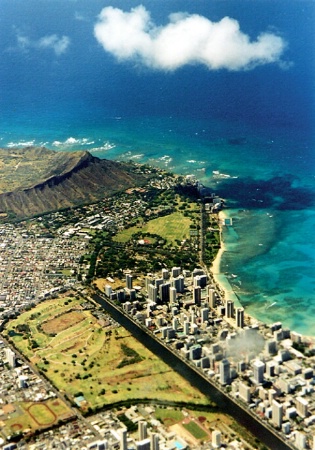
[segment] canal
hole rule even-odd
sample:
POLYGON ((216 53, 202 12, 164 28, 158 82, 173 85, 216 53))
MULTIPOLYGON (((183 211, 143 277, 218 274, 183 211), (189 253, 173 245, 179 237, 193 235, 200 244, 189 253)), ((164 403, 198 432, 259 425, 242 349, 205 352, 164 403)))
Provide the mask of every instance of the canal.
POLYGON ((219 387, 215 386, 206 376, 193 365, 190 365, 188 361, 183 360, 172 348, 161 342, 132 319, 117 307, 98 294, 92 294, 92 299, 105 309, 113 318, 125 328, 138 340, 151 351, 187 380, 201 392, 217 404, 221 411, 230 415, 247 429, 263 443, 271 449, 280 450, 292 450, 294 447, 283 441, 276 431, 264 424, 249 411, 245 405, 244 408, 233 399, 221 391, 219 387))

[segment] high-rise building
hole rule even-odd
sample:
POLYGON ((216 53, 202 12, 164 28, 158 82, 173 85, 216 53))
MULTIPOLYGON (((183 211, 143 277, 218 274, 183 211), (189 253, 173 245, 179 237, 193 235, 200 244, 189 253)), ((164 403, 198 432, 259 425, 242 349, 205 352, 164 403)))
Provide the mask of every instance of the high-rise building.
POLYGON ((190 323, 187 319, 186 321, 184 321, 183 327, 183 331, 185 335, 189 335, 190 331, 190 323))
POLYGON ((159 437, 158 433, 152 433, 151 436, 151 450, 159 450, 160 448, 159 441, 159 437))
POLYGON ((220 448, 221 446, 221 432, 217 430, 214 430, 212 433, 212 446, 215 448, 220 448))
POLYGON ((258 360, 256 360, 253 364, 254 375, 254 379, 255 383, 260 384, 262 383, 264 379, 264 375, 265 365, 262 361, 258 360))
POLYGON ((184 291, 184 277, 181 275, 180 275, 176 278, 172 279, 171 284, 174 288, 175 287, 177 292, 179 293, 183 293, 184 291))
POLYGON ((251 395, 250 394, 250 387, 246 384, 242 382, 240 382, 239 385, 239 398, 245 402, 248 403, 250 402, 251 395))
POLYGON ((201 288, 200 286, 197 286, 193 287, 193 300, 196 305, 200 306, 201 302, 201 288))
POLYGON ((177 292, 175 287, 170 287, 169 293, 170 295, 170 303, 176 303, 177 292))
POLYGON ((107 440, 101 440, 103 441, 98 441, 96 444, 96 449, 99 450, 108 450, 109 447, 108 442, 107 440))
POLYGON ((105 285, 105 294, 107 297, 111 297, 110 296, 112 292, 112 287, 109 285, 105 285))
POLYGON ((300 417, 304 418, 307 417, 308 413, 308 401, 304 398, 300 396, 299 396, 297 397, 296 398, 296 407, 297 413, 300 417))
POLYGON ((225 305, 225 316, 228 318, 233 318, 234 316, 234 302, 232 300, 228 300, 225 305))
POLYGON ((173 278, 177 278, 181 273, 181 268, 179 267, 173 267, 171 270, 171 275, 173 278))
POLYGON ((121 289, 117 291, 117 300, 121 302, 123 302, 125 299, 125 293, 124 289, 121 289))
POLYGON ((127 429, 121 429, 120 432, 120 450, 127 450, 127 429))
POLYGON ((145 287, 148 292, 149 283, 150 284, 154 284, 154 280, 152 274, 147 274, 147 276, 145 278, 145 287))
POLYGON ((201 345, 197 344, 196 344, 191 347, 190 346, 189 352, 189 356, 190 360, 194 360, 199 359, 201 358, 202 350, 202 349, 201 345))
POLYGON ((194 277, 193 280, 193 285, 194 287, 201 286, 200 276, 198 275, 194 277))
POLYGON ((132 306, 131 302, 128 301, 126 302, 122 305, 124 311, 129 313, 131 311, 132 307, 132 306))
POLYGON ((136 450, 150 450, 150 444, 151 446, 150 440, 151 439, 147 438, 140 441, 136 442, 136 450))
POLYGON ((270 389, 266 392, 268 392, 268 400, 271 405, 274 399, 275 400, 278 394, 276 390, 274 389, 270 389))
POLYGON ((156 302, 157 300, 157 287, 154 285, 153 284, 149 284, 148 287, 148 297, 152 302, 156 302))
POLYGON ((205 288, 207 283, 207 276, 204 274, 200 274, 202 275, 198 275, 194 276, 193 281, 193 285, 196 286, 200 286, 201 288, 205 288))
POLYGON ((138 422, 138 426, 139 440, 141 441, 147 438, 148 437, 147 432, 147 423, 145 421, 141 420, 138 422))
POLYGON ((16 356, 14 352, 9 348, 7 348, 6 351, 6 358, 8 363, 11 368, 14 368, 16 365, 16 356))
POLYGON ((272 403, 272 422, 275 427, 280 428, 281 428, 282 424, 283 412, 283 405, 278 402, 275 400, 273 400, 272 403))
POLYGON ((201 311, 201 319, 202 323, 206 322, 208 320, 209 316, 209 309, 207 308, 202 308, 201 311))
POLYGON ((209 305, 209 307, 213 309, 215 308, 216 301, 216 297, 215 290, 209 286, 208 285, 207 294, 209 305))
POLYGON ((132 284, 133 282, 133 278, 130 274, 126 274, 126 285, 127 289, 131 290, 133 286, 132 284))
POLYGON ((229 384, 230 382, 230 364, 228 360, 229 359, 222 359, 224 360, 220 361, 219 369, 220 377, 220 382, 222 385, 229 384))
POLYGON ((155 279, 155 285, 158 289, 159 287, 159 286, 163 284, 165 280, 162 278, 157 278, 159 279, 155 279))
POLYGON ((194 277, 198 275, 204 275, 204 270, 200 268, 195 268, 192 273, 193 278, 194 277))
POLYGON ((159 296, 161 301, 164 302, 169 302, 170 298, 170 283, 164 283, 159 286, 159 296))
POLYGON ((162 276, 163 280, 168 280, 169 278, 169 270, 165 268, 163 268, 162 271, 162 276))
POLYGON ((275 371, 276 363, 272 360, 271 360, 266 363, 266 375, 269 377, 273 377, 275 375, 275 371))
POLYGON ((243 328, 244 326, 244 308, 239 307, 239 308, 236 309, 236 326, 239 328, 243 328))
POLYGON ((303 450, 309 447, 306 446, 306 435, 303 433, 299 431, 296 431, 295 438, 295 443, 298 450, 303 450))
POLYGON ((276 355, 277 351, 277 342, 273 339, 269 339, 265 341, 265 350, 268 356, 269 355, 276 355))
POLYGON ((199 275, 200 279, 200 284, 199 284, 201 288, 205 288, 207 284, 207 277, 204 273, 204 275, 199 275))

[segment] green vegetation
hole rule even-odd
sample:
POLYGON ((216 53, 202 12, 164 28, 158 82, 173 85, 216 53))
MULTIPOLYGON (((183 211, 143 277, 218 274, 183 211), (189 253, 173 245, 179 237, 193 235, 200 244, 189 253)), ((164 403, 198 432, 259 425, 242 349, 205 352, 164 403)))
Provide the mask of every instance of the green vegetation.
MULTIPOLYGON (((180 211, 176 211, 165 216, 156 218, 146 223, 141 229, 141 232, 144 236, 148 233, 159 236, 167 241, 167 243, 175 244, 177 241, 181 241, 189 238, 189 232, 191 223, 192 223, 190 218, 184 216, 180 211)), ((122 231, 115 236, 113 240, 119 242, 126 242, 132 238, 135 233, 139 232, 139 227, 132 227, 122 231)))
POLYGON ((121 422, 127 427, 128 432, 132 432, 130 433, 137 431, 138 427, 136 423, 135 423, 131 420, 124 414, 119 414, 118 417, 121 422))
POLYGON ((160 421, 166 425, 169 425, 175 422, 179 422, 179 421, 183 420, 184 416, 181 410, 177 409, 169 408, 156 408, 155 413, 155 417, 160 421))
POLYGON ((194 421, 191 421, 187 423, 183 423, 183 427, 197 439, 203 439, 207 437, 208 436, 206 432, 194 421))
MULTIPOLYGON (((208 400, 168 366, 148 350, 121 327, 109 325, 104 330, 90 308, 85 307, 86 301, 80 298, 65 297, 40 303, 34 308, 8 323, 4 332, 15 346, 39 368, 58 390, 64 393, 73 401, 78 392, 83 393, 85 401, 80 407, 85 411, 98 408, 116 402, 135 399, 153 399, 181 401, 199 404, 209 404, 208 400), (23 323, 27 323, 29 328, 22 333, 17 331, 23 323), (37 348, 32 348, 32 342, 37 342, 37 348)), ((97 315, 105 313, 100 309, 97 315)))
POLYGON ((63 421, 66 421, 73 417, 73 413, 67 405, 59 399, 49 399, 49 400, 36 403, 30 402, 19 402, 15 405, 16 407, 14 413, 10 414, 6 419, 2 419, 2 423, 1 430, 4 435, 9 436, 20 434, 25 430, 30 430, 35 433, 40 427, 42 429, 53 426, 63 421))
POLYGON ((235 421, 233 421, 233 423, 229 425, 231 429, 234 430, 237 435, 243 437, 241 438, 254 448, 258 449, 259 450, 265 450, 266 448, 264 444, 263 444, 252 434, 244 427, 243 427, 235 421))
POLYGON ((117 368, 121 368, 127 365, 129 365, 134 364, 139 362, 143 359, 136 351, 124 344, 123 345, 122 343, 121 348, 123 352, 126 356, 118 365, 117 368))

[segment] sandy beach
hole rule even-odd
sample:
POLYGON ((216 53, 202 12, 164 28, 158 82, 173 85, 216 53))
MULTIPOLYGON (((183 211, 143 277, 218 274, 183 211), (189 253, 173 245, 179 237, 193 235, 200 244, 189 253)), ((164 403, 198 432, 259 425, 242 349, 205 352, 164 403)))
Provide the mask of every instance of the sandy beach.
POLYGON ((234 301, 235 308, 242 306, 238 298, 234 292, 230 284, 228 279, 224 273, 222 273, 220 268, 222 256, 227 249, 223 239, 222 233, 224 225, 223 224, 225 219, 230 217, 228 215, 225 211, 220 211, 218 216, 219 220, 218 219, 220 230, 220 248, 215 259, 214 260, 210 269, 217 288, 223 296, 225 300, 230 300, 234 301))
MULTIPOLYGON (((225 211, 220 211, 218 215, 218 221, 220 229, 220 248, 215 259, 214 260, 210 269, 211 273, 217 289, 225 300, 230 300, 234 301, 235 307, 241 307, 242 305, 239 299, 233 290, 225 273, 221 271, 221 262, 223 254, 228 250, 223 238, 224 220, 230 217, 225 211)), ((303 340, 313 345, 315 344, 315 337, 307 335, 303 335, 303 340)), ((248 319, 253 320, 261 320, 252 316, 245 312, 245 315, 248 319)))

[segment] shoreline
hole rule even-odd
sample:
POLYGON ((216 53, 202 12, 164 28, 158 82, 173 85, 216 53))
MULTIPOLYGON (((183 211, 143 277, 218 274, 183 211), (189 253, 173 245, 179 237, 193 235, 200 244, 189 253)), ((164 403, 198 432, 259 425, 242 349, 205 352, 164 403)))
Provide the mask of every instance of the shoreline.
POLYGON ((222 237, 223 229, 222 221, 229 217, 222 209, 218 214, 218 220, 220 231, 220 248, 210 268, 211 273, 216 286, 220 293, 223 294, 223 298, 226 300, 233 300, 235 307, 243 307, 238 297, 235 293, 230 284, 228 279, 225 274, 220 271, 220 267, 222 259, 223 254, 227 251, 227 248, 222 237))
MULTIPOLYGON (((223 230, 223 225, 222 224, 223 220, 229 218, 229 215, 225 211, 221 210, 218 214, 218 222, 220 230, 220 248, 216 256, 211 265, 210 270, 215 286, 224 300, 230 300, 234 301, 234 306, 244 308, 244 316, 252 322, 256 321, 257 322, 264 323, 266 322, 255 316, 248 314, 248 313, 230 284, 228 279, 225 274, 221 272, 220 267, 222 259, 223 254, 228 250, 222 236, 223 230)), ((306 335, 304 334, 298 333, 301 337, 302 341, 308 342, 312 345, 315 345, 315 336, 306 335)))

